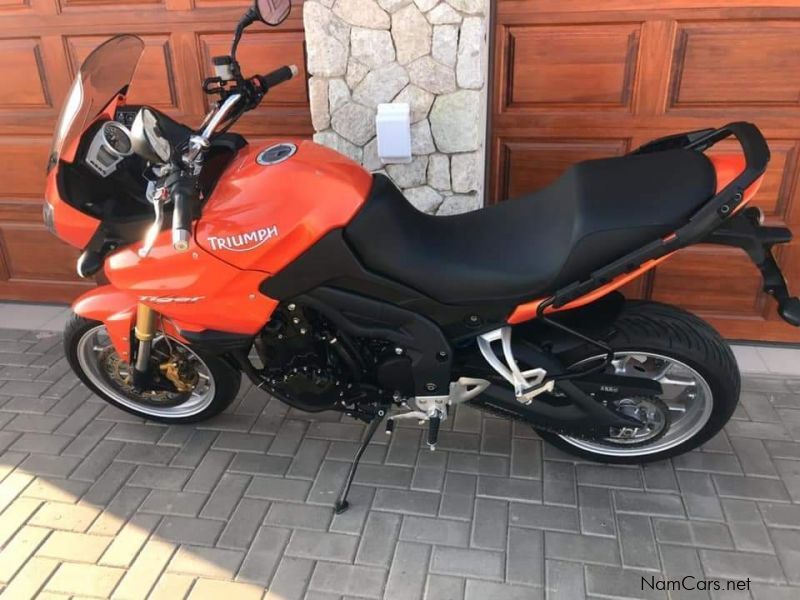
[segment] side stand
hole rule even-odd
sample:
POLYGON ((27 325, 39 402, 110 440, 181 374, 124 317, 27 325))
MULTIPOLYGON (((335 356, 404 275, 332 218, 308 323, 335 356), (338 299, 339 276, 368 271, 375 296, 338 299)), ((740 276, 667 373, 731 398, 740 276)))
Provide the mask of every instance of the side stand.
POLYGON ((334 507, 335 514, 340 514, 346 511, 349 507, 347 499, 354 477, 358 464, 375 433, 386 415, 387 411, 385 407, 380 407, 370 422, 368 427, 355 454, 345 481, 334 507))

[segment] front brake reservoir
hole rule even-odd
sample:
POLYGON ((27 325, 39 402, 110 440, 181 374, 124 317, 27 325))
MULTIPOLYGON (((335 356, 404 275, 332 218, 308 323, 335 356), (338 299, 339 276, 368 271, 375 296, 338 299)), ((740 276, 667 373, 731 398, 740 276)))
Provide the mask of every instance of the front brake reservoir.
POLYGON ((230 81, 234 79, 233 64, 233 59, 229 56, 219 56, 213 58, 213 63, 216 74, 222 81, 230 81))

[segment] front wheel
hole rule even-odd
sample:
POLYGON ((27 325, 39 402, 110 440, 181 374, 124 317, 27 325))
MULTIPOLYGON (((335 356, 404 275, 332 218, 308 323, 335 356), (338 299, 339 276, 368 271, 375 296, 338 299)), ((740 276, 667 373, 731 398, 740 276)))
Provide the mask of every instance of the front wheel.
POLYGON ((67 359, 72 369, 93 392, 114 406, 145 419, 168 423, 189 423, 205 420, 224 410, 234 399, 239 389, 241 373, 219 357, 200 352, 164 335, 155 337, 152 349, 152 367, 157 376, 158 389, 140 390, 132 386, 131 367, 119 357, 102 323, 73 315, 66 326, 64 334, 64 347, 67 359))
MULTIPOLYGON (((595 461, 625 464, 652 462, 684 453, 704 443, 719 432, 734 412, 740 394, 740 375, 734 356, 728 345, 712 327, 700 319, 680 309, 667 305, 649 302, 629 301, 614 326, 614 333, 607 341, 616 354, 608 372, 621 375, 647 378, 660 382, 664 393, 657 397, 619 398, 612 401, 616 410, 639 419, 646 426, 637 428, 611 428, 605 437, 583 438, 538 431, 543 438, 566 452, 595 461)), ((567 364, 578 366, 599 358, 597 349, 587 345, 560 357, 567 364)))

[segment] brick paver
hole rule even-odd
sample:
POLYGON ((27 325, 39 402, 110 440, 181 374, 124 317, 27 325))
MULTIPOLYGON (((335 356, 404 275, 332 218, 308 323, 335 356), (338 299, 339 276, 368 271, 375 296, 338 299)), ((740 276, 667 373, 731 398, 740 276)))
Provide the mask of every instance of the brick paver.
MULTIPOLYGON (((403 423, 391 438, 379 434, 364 458, 353 489, 351 511, 337 517, 330 509, 364 426, 333 414, 307 415, 281 405, 245 384, 236 402, 222 416, 196 426, 169 426, 144 422, 106 405, 81 386, 66 366, 57 334, 0 329, 0 588, 3 598, 49 597, 307 599, 377 598, 485 600, 600 597, 667 598, 665 591, 642 589, 642 578, 752 578, 751 592, 735 596, 759 600, 800 596, 800 380, 747 378, 741 404, 727 430, 693 453, 644 468, 607 466, 577 461, 545 444, 528 428, 463 408, 443 426, 440 448, 430 454, 417 427, 403 423)), ((673 598, 710 596, 672 593, 673 598)))

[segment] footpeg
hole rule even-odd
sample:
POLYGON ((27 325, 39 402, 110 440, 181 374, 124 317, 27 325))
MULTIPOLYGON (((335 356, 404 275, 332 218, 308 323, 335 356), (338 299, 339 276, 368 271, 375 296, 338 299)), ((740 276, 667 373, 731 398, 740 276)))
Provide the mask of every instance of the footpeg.
POLYGON ((546 392, 552 392, 554 388, 554 380, 545 381, 547 374, 546 369, 538 368, 521 371, 514 356, 511 340, 511 327, 503 327, 478 336, 478 342, 479 350, 490 366, 513 386, 517 400, 524 404, 530 404, 535 397, 546 392), (492 348, 492 343, 500 340, 504 359, 502 361, 492 348))
POLYGON ((549 380, 543 384, 531 387, 524 390, 517 396, 517 399, 524 404, 529 404, 534 398, 543 393, 553 392, 555 385, 555 380, 549 380))
POLYGON ((439 431, 441 423, 441 413, 437 410, 434 415, 430 416, 428 422, 428 438, 427 443, 431 451, 435 450, 438 439, 439 431))
POLYGON ((410 399, 409 404, 414 408, 405 412, 392 415, 387 422, 386 430, 389 435, 393 430, 395 420, 408 419, 416 419, 421 424, 428 423, 428 445, 433 451, 438 441, 438 436, 441 423, 447 419, 449 407, 469 401, 482 393, 490 386, 490 382, 483 379, 463 377, 457 381, 451 382, 449 396, 420 396, 410 399))

